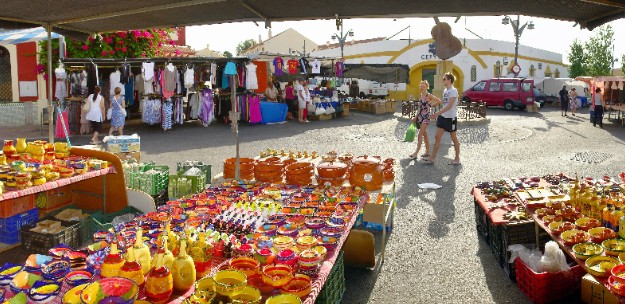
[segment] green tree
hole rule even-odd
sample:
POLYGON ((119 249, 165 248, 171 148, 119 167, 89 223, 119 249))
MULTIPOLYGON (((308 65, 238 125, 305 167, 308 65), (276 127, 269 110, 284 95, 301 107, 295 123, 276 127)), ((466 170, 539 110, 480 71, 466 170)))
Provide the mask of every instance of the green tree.
POLYGON ((584 52, 584 48, 581 42, 577 39, 575 39, 570 47, 570 52, 568 57, 569 63, 570 61, 570 66, 568 67, 569 77, 574 78, 578 76, 583 76, 588 75, 587 66, 587 56, 584 52))
POLYGON ((229 59, 233 57, 232 53, 228 51, 224 51, 223 54, 225 57, 229 59))
POLYGON ((588 72, 589 76, 603 76, 612 74, 611 67, 612 67, 613 53, 614 32, 611 25, 607 25, 599 28, 598 32, 585 43, 585 48, 587 51, 587 56, 588 72))
POLYGON ((237 55, 241 55, 245 50, 257 44, 257 42, 253 39, 248 39, 246 40, 241 42, 237 45, 236 50, 237 55))
POLYGON ((625 54, 623 54, 621 60, 621 72, 622 74, 625 73, 625 54))

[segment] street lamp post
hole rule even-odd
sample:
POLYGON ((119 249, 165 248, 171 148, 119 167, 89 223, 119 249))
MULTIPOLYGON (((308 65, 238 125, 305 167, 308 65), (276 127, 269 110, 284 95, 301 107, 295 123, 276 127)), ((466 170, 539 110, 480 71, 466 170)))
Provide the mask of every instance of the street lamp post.
POLYGON ((333 34, 331 38, 334 40, 338 40, 341 51, 341 58, 345 57, 344 56, 344 45, 348 37, 353 37, 354 33, 352 29, 348 30, 345 34, 343 31, 343 25, 342 20, 336 22, 340 22, 340 35, 335 33, 336 34, 333 34))
MULTIPOLYGON (((518 14, 516 20, 514 20, 510 17, 505 14, 502 20, 502 24, 507 25, 505 24, 510 24, 513 29, 515 37, 515 49, 514 64, 517 65, 518 63, 518 52, 519 40, 525 28, 532 30, 535 28, 533 21, 529 21, 522 25, 520 25, 520 17, 518 14)), ((518 72, 515 72, 515 75, 518 76, 518 72)))

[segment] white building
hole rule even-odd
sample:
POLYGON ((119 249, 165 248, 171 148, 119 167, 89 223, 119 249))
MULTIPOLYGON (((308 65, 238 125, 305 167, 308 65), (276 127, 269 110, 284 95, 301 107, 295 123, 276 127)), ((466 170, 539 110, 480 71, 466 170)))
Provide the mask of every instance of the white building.
MULTIPOLYGON (((344 57, 346 63, 404 64, 410 66, 410 85, 398 84, 396 90, 389 86, 391 98, 405 99, 411 94, 416 94, 420 81, 426 79, 432 85, 438 59, 435 54, 434 39, 416 40, 409 44, 403 40, 386 40, 344 45, 344 57)), ((463 49, 459 54, 450 59, 453 63, 453 72, 456 77, 455 86, 458 90, 466 90, 480 80, 497 77, 497 67, 498 62, 501 70, 500 77, 511 76, 510 69, 514 64, 514 43, 487 39, 460 39, 463 43, 463 49)), ((563 64, 561 54, 530 47, 519 45, 518 65, 522 68, 518 76, 532 78, 539 82, 546 77, 568 77, 567 65, 563 64)), ((340 57, 340 47, 324 49, 321 45, 322 50, 312 52, 311 56, 317 56, 340 57)))
POLYGON ((268 34, 268 39, 264 41, 261 41, 259 36, 259 43, 245 50, 242 55, 264 52, 268 53, 291 54, 297 54, 297 52, 308 53, 318 49, 318 45, 313 41, 291 28, 290 28, 274 36, 272 34, 270 28, 268 34))

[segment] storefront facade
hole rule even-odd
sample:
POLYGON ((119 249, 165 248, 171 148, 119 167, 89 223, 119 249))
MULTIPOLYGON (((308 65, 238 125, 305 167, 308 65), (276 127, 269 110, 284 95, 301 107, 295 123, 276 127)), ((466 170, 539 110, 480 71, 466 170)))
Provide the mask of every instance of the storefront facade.
MULTIPOLYGON (((431 39, 413 41, 412 44, 402 40, 386 40, 345 45, 344 52, 346 63, 401 64, 410 65, 410 84, 387 84, 391 98, 400 99, 406 99, 417 93, 419 83, 423 80, 427 80, 432 84, 435 80, 436 64, 438 60, 435 49, 435 41, 431 39)), ((463 91, 471 87, 478 81, 495 77, 512 77, 510 70, 514 63, 514 43, 487 39, 462 39, 463 49, 459 54, 450 59, 453 63, 453 72, 456 77, 455 87, 459 90, 463 91)), ((519 77, 533 78, 537 83, 546 77, 568 77, 567 67, 562 62, 561 54, 525 46, 519 45, 518 65, 522 68, 519 77)), ((311 56, 340 56, 340 48, 332 48, 314 52, 311 56)))

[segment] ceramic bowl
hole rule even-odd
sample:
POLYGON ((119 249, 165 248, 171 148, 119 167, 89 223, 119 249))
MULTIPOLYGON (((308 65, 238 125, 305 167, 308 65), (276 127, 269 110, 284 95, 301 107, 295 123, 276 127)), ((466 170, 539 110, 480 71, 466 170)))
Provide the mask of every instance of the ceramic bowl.
POLYGON ((272 265, 268 265, 262 268, 262 275, 264 283, 273 287, 278 288, 284 285, 290 281, 293 277, 293 272, 292 268, 288 265, 284 264, 276 264, 272 265))
POLYGON ((214 275, 213 278, 215 285, 216 292, 221 295, 230 297, 238 294, 242 292, 247 283, 247 279, 246 275, 239 271, 235 270, 221 270, 214 275))
POLYGON ((11 282, 14 276, 16 275, 23 270, 24 266, 22 265, 18 265, 9 263, 5 263, 3 267, 1 268, 0 269, 0 287, 8 286, 11 282))
POLYGON ((598 277, 606 277, 610 276, 610 273, 613 267, 620 264, 620 263, 616 258, 607 256, 601 256, 597 255, 587 259, 585 262, 585 269, 591 274, 598 277))
POLYGON ((618 265, 612 268, 611 273, 611 274, 615 281, 619 282, 621 284, 625 284, 625 265, 621 265, 623 264, 619 265, 618 265))
POLYGON ((41 269, 42 273, 42 277, 46 280, 51 281, 62 281, 66 275, 70 272, 70 268, 71 264, 66 258, 62 260, 53 260, 43 265, 41 269))
POLYGON ((262 299, 262 295, 260 290, 254 287, 247 285, 239 294, 230 297, 233 304, 256 304, 260 303, 262 299))
POLYGON ((93 275, 91 272, 83 270, 76 270, 78 271, 73 271, 69 272, 65 278, 65 284, 72 287, 85 284, 91 282, 93 275))
POLYGON ((248 277, 258 274, 260 269, 260 262, 254 258, 242 256, 241 257, 233 258, 228 261, 229 267, 232 269, 240 271, 248 277))
POLYGON ((279 236, 273 239, 273 247, 277 252, 290 248, 293 244, 293 238, 289 236, 279 236))
POLYGON ((576 257, 581 260, 585 260, 595 255, 599 255, 603 253, 604 250, 602 246, 598 244, 592 243, 580 243, 573 246, 572 249, 576 257))
POLYGON ((283 294, 279 295, 273 296, 267 299, 266 304, 300 304, 302 303, 301 299, 297 296, 292 294, 283 294))
POLYGON ((609 286, 610 291, 619 296, 625 296, 625 284, 621 282, 619 282, 615 276, 610 276, 607 281, 609 286))
POLYGON ((102 278, 99 281, 93 282, 88 285, 82 291, 80 297, 84 304, 107 303, 130 304, 136 300, 139 292, 139 288, 133 280, 119 277, 102 278))
POLYGON ((625 252, 625 240, 617 239, 610 239, 603 241, 601 245, 604 247, 606 254, 613 256, 617 256, 621 253, 625 252))
POLYGON ((82 302, 80 298, 82 291, 88 284, 82 284, 72 288, 63 295, 62 302, 64 304, 82 304, 82 302))
POLYGON ((575 226, 576 225, 578 229, 586 231, 596 227, 599 227, 601 224, 598 220, 590 218, 584 217, 579 219, 578 218, 575 222, 575 226))
POLYGON ((303 300, 311 291, 311 279, 309 276, 301 274, 296 274, 293 279, 279 289, 282 294, 291 294, 295 295, 299 297, 303 300))
POLYGON ((607 239, 611 239, 616 237, 616 234, 612 229, 603 227, 597 227, 593 228, 588 230, 588 231, 590 235, 591 239, 592 242, 597 243, 601 243, 607 239))
POLYGON ((335 237, 320 237, 319 240, 319 245, 323 246, 324 247, 328 250, 334 250, 337 246, 338 239, 335 237))
POLYGON ((571 229, 566 231, 562 232, 561 237, 564 243, 569 246, 572 246, 579 243, 587 242, 589 239, 589 234, 586 232, 581 230, 575 229, 571 229))
POLYGON ((61 289, 61 285, 56 283, 52 283, 43 281, 38 281, 33 284, 29 291, 28 295, 31 300, 36 303, 47 303, 55 299, 58 295, 61 289))

